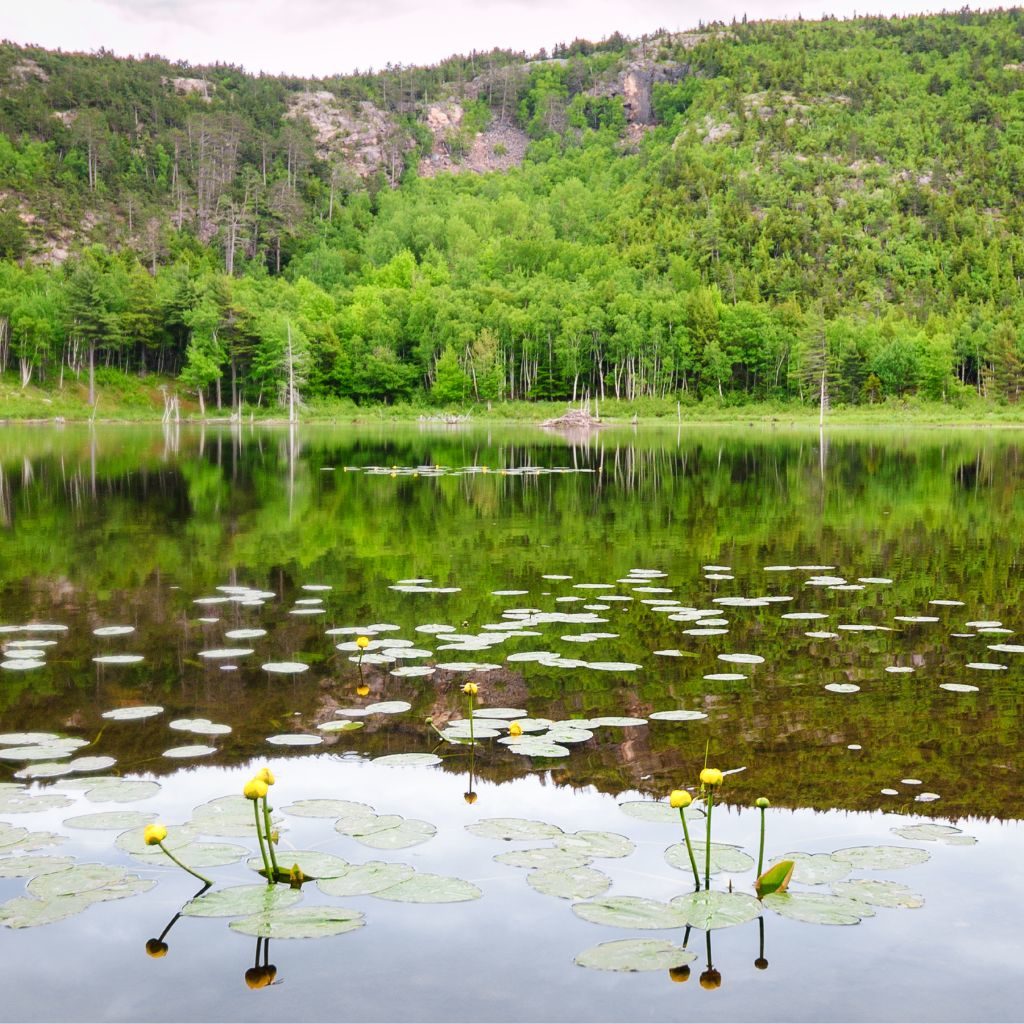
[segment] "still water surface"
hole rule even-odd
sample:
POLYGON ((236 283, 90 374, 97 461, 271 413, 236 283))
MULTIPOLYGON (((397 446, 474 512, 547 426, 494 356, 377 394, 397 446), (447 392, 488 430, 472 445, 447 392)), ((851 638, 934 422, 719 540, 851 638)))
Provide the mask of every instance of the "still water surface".
MULTIPOLYGON (((0 625, 63 624, 65 631, 3 633, 5 644, 48 638, 38 668, 0 671, 0 734, 40 730, 91 741, 75 754, 116 758, 105 774, 159 782, 159 792, 130 804, 91 802, 72 775, 25 781, 33 793, 64 793, 68 806, 0 815, 0 821, 67 837, 54 853, 125 867, 159 884, 134 898, 100 903, 63 922, 0 933, 10 972, 2 1019, 365 1019, 369 1020, 1018 1019, 1021 828, 1022 652, 990 649, 1021 642, 1022 447, 1015 433, 831 434, 736 431, 607 432, 576 443, 535 430, 406 429, 188 431, 6 429, 0 442, 0 625), (663 850, 680 839, 678 821, 640 822, 618 806, 695 784, 708 745, 710 763, 729 770, 714 820, 715 838, 757 854, 756 796, 769 796, 767 858, 880 844, 927 849, 926 864, 853 875, 901 882, 925 899, 918 910, 881 908, 854 927, 810 925, 775 915, 711 933, 720 989, 698 986, 708 953, 703 931, 691 932, 692 977, 680 985, 663 970, 623 975, 574 966, 573 958, 596 944, 625 937, 684 941, 681 931, 622 929, 587 922, 493 855, 544 844, 479 838, 463 827, 489 817, 518 817, 629 836, 631 855, 591 863, 612 880, 607 894, 666 900, 692 889, 692 876, 665 863, 663 850), (473 882, 483 898, 458 904, 407 904, 364 896, 332 901, 306 885, 303 905, 332 902, 365 912, 367 928, 319 940, 270 940, 278 984, 250 992, 242 976, 254 962, 256 939, 230 931, 226 919, 181 918, 167 935, 168 955, 148 959, 145 950, 194 890, 188 876, 137 862, 113 845, 118 832, 65 827, 69 815, 131 809, 172 824, 189 820, 198 804, 232 793, 264 762, 276 771, 275 807, 310 798, 348 799, 437 826, 429 842, 392 851, 365 848, 326 819, 284 814, 283 848, 327 851, 356 863, 379 859, 473 882), (635 718, 642 724, 593 726, 593 736, 554 759, 518 755, 489 737, 474 749, 440 741, 436 730, 466 714, 465 680, 479 683, 478 706, 524 708, 533 719, 635 718), (954 825, 979 841, 971 847, 908 841, 890 830, 923 821, 954 825), (382 755, 434 751, 442 763, 422 768, 374 763, 382 755), (326 635, 349 626, 383 642, 357 667, 350 634, 326 635), (167 727, 185 717, 231 726, 228 735, 196 735, 167 727), (102 713, 139 704, 164 708, 150 719, 111 722, 102 713), (426 654, 372 664, 395 638, 426 654), (322 738, 315 748, 269 745, 280 734, 322 738), (363 729, 325 734, 318 726, 347 715, 363 729), (205 743, 215 752, 178 760, 164 750, 205 743), (649 716, 680 708, 707 716, 674 723, 649 716), (395 714, 357 714, 384 701, 411 705, 395 714), (141 654, 136 664, 96 663, 94 657, 141 654), (299 674, 263 670, 279 661, 310 666, 299 674), (200 657, 223 647, 253 651, 233 657, 200 657), (393 675, 404 666, 434 667, 430 675, 393 675), (94 635, 112 624, 134 627, 124 635, 94 635), (259 628, 265 635, 233 640, 226 633, 259 628)), ((243 862, 209 869, 219 887, 256 879, 243 862)), ((712 886, 750 891, 754 871, 716 874, 712 886)), ((25 878, 0 878, 0 901, 24 895, 25 878)), ((0 759, 0 783, 11 782, 32 762, 0 759)))

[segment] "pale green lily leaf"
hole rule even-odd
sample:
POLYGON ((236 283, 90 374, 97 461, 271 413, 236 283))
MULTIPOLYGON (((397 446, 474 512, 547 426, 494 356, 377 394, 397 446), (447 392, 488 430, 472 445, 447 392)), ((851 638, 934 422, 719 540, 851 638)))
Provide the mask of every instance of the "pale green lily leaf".
MULTIPOLYGON (((733 874, 749 870, 755 866, 754 860, 739 848, 722 844, 713 844, 711 848, 710 865, 711 873, 716 874, 722 872, 733 874)), ((667 848, 664 855, 667 863, 678 869, 693 872, 685 843, 678 843, 667 848)), ((705 847, 703 843, 693 842, 693 851, 699 869, 703 873, 705 866, 705 847)))
POLYGON ((914 825, 891 829, 893 833, 903 838, 913 840, 936 841, 950 845, 974 845, 978 842, 975 837, 964 834, 961 829, 948 825, 933 823, 920 823, 914 825))
POLYGON ((832 857, 836 860, 849 864, 852 868, 884 870, 899 868, 923 863, 929 859, 930 855, 926 850, 910 847, 880 846, 864 846, 843 849, 833 852, 832 857))
POLYGON ((386 755, 374 758, 372 763, 380 765, 415 767, 431 767, 442 763, 442 759, 436 755, 425 752, 415 752, 386 755))
POLYGON ((26 790, 6 791, 0 792, 0 813, 18 814, 23 813, 33 813, 70 806, 74 802, 69 798, 59 794, 36 794, 26 790))
POLYGON ((398 826, 355 837, 360 844, 373 849, 386 850, 397 850, 419 845, 431 839, 436 833, 436 827, 428 822, 412 819, 404 819, 398 826))
POLYGON ((56 922, 78 914, 92 906, 96 902, 85 895, 79 895, 43 900, 26 897, 17 897, 0 905, 0 924, 13 929, 29 928, 56 922))
POLYGON ((357 817, 361 815, 367 817, 376 817, 376 813, 372 807, 366 804, 344 800, 330 799, 307 799, 294 802, 283 809, 285 813, 294 816, 316 818, 328 818, 357 817))
POLYGON ((874 916, 874 911, 867 903, 830 894, 786 892, 768 895, 761 901, 763 905, 785 917, 795 920, 813 924, 842 925, 855 925, 863 918, 874 916))
POLYGON ((152 816, 140 811, 130 810, 82 814, 65 819, 63 823, 66 827, 91 830, 124 830, 144 826, 150 822, 152 816))
POLYGON ((187 902, 181 910, 182 915, 197 917, 238 917, 256 914, 260 915, 292 906, 302 898, 301 891, 278 885, 270 885, 262 882, 258 884, 236 886, 207 893, 187 902))
POLYGON ((341 719, 341 720, 328 721, 317 726, 318 731, 329 734, 336 733, 354 731, 364 728, 364 723, 341 719))
POLYGON ((467 825, 466 830, 477 837, 513 841, 547 839, 557 838, 564 835, 563 830, 557 826, 540 821, 518 818, 489 818, 467 825))
MULTIPOLYGON (((254 802, 240 795, 228 795, 213 799, 195 808, 189 825, 199 832, 209 835, 244 838, 253 835, 255 824, 254 802)), ((261 807, 260 812, 261 823, 263 819, 261 807)))
POLYGON ((337 908, 326 906, 277 909, 252 915, 230 923, 229 927, 234 931, 247 935, 265 938, 284 939, 309 939, 333 936, 356 930, 365 925, 365 917, 362 913, 344 908, 337 908))
POLYGON ((105 719, 117 721, 127 721, 147 719, 161 714, 165 709, 160 706, 133 706, 109 710, 100 716, 105 719))
POLYGON ((164 757, 179 759, 188 759, 206 756, 217 752, 216 748, 203 745, 187 745, 168 749, 162 753, 164 757))
POLYGON ((61 739, 57 734, 40 732, 17 732, 0 734, 0 746, 15 746, 47 744, 61 739))
POLYGON ((4 854, 19 850, 25 852, 33 851, 50 846, 59 845, 65 842, 64 836, 48 832, 36 832, 21 828, 14 829, 6 828, 0 822, 0 854, 4 854))
POLYGON ((649 718, 656 721, 691 721, 707 719, 708 715, 704 712, 693 710, 678 709, 652 713, 649 718))
POLYGON ((601 871, 586 866, 574 868, 543 868, 530 871, 527 876, 527 883, 539 893, 565 899, 590 899, 607 891, 611 884, 611 879, 601 871))
POLYGON ((760 916, 762 911, 760 902, 750 895, 736 892, 731 893, 714 890, 705 890, 677 896, 671 901, 671 905, 684 919, 684 923, 706 931, 743 924, 760 916))
POLYGON ((635 849, 635 844, 627 837, 609 832, 583 830, 578 832, 557 837, 556 845, 565 850, 592 858, 621 858, 629 856, 635 849))
MULTIPOLYGON (((275 847, 279 869, 289 872, 296 863, 305 876, 315 879, 324 879, 335 878, 346 874, 352 868, 348 861, 326 852, 305 850, 283 850, 275 847)), ((264 868, 262 858, 251 858, 247 863, 250 868, 258 871, 264 868)))
POLYGON ((339 818, 335 823, 335 830, 342 834, 355 838, 359 838, 398 827, 405 819, 399 815, 367 815, 361 812, 357 812, 351 815, 339 818))
POLYGON ((907 886, 894 882, 866 879, 852 879, 847 881, 835 883, 832 888, 835 895, 859 901, 877 907, 915 909, 924 905, 924 898, 910 890, 907 886))
POLYGON ((412 706, 409 702, 401 700, 394 700, 375 703, 367 706, 365 710, 367 714, 386 714, 386 715, 403 713, 410 710, 412 706))
MULTIPOLYGON (((656 824, 675 824, 681 831, 681 826, 678 809, 673 809, 667 801, 659 801, 642 800, 638 801, 627 801, 618 805, 621 811, 631 817, 643 821, 656 824)), ((684 810, 687 819, 703 819, 704 815, 702 809, 692 804, 684 810)))
MULTIPOLYGON (((175 856, 190 868, 203 868, 223 866, 235 863, 251 852, 248 848, 232 844, 200 842, 194 842, 181 847, 174 851, 175 856)), ((133 858, 140 863, 156 867, 175 867, 173 863, 157 845, 144 854, 132 854, 133 858)))
POLYGON ((322 745, 323 741, 322 736, 307 734, 279 734, 265 738, 266 742, 279 746, 289 746, 293 747, 322 745))
POLYGON ((850 863, 836 860, 829 854, 811 854, 800 852, 790 852, 782 855, 778 860, 790 860, 794 862, 794 869, 792 880, 799 883, 812 885, 827 884, 843 878, 851 871, 850 863))
POLYGON ((406 880, 373 894, 377 898, 397 902, 422 903, 440 903, 463 902, 477 899, 482 896, 481 889, 469 882, 461 879, 426 873, 418 873, 406 880))
POLYGON ((618 896, 573 904, 572 909, 577 916, 592 923, 622 928, 653 929, 682 928, 687 922, 685 915, 678 909, 668 904, 651 899, 629 896, 618 896))
POLYGON ((482 707, 474 710, 473 718, 513 719, 521 719, 527 717, 527 710, 519 708, 508 708, 504 707, 492 708, 482 707))
POLYGON ((195 719, 178 719, 168 723, 168 727, 177 731, 189 732, 199 735, 225 735, 232 732, 231 726, 215 723, 208 719, 202 718, 195 719))
POLYGON ((698 959, 694 953, 663 940, 644 940, 629 939, 611 941, 597 945, 578 955, 574 961, 578 966, 608 971, 631 972, 667 970, 698 959))
POLYGON ((32 895, 41 899, 77 895, 116 884, 128 878, 128 874, 123 868, 101 864, 76 864, 62 871, 42 874, 30 880, 26 890, 32 895))
POLYGON ((119 803, 127 803, 145 799, 153 796, 161 790, 160 784, 154 781, 109 778, 107 779, 85 780, 81 782, 86 786, 85 795, 87 800, 94 803, 114 802, 119 803))
POLYGON ((578 852, 562 849, 556 846, 521 850, 511 850, 493 857, 496 862, 512 867, 532 869, 568 869, 585 866, 590 863, 590 858, 578 852))
POLYGON ((46 762, 36 762, 14 772, 14 778, 27 780, 60 777, 72 774, 75 770, 70 763, 46 762))
POLYGON ((604 727, 624 727, 622 728, 642 726, 647 724, 647 720, 643 718, 616 716, 606 716, 589 720, 591 728, 604 727))
MULTIPOLYGON (((134 856, 147 854, 155 848, 147 845, 144 838, 144 828, 139 827, 122 833, 115 838, 114 845, 118 848, 134 856)), ((162 842, 163 846, 170 850, 176 850, 193 842, 198 836, 197 830, 188 825, 167 826, 167 836, 162 842)))
POLYGON ((541 758, 557 758, 569 756, 571 750, 545 738, 525 737, 510 738, 515 741, 507 744, 509 750, 517 755, 541 758))
POLYGON ((36 856, 24 855, 0 858, 0 878, 29 877, 66 870, 75 864, 74 858, 61 856, 41 855, 36 856))
POLYGON ((415 873, 415 869, 410 865, 377 861, 372 861, 363 864, 351 865, 344 874, 336 877, 318 879, 317 886, 327 895, 342 897, 351 897, 375 894, 410 879, 415 873))

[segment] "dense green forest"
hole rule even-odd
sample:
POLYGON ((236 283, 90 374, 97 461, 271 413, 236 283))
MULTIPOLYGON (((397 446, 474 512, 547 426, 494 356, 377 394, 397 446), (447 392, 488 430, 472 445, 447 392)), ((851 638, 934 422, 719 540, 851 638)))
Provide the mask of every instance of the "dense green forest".
POLYGON ((238 68, 55 53, 4 43, 0 54, 0 371, 54 390, 97 371, 174 376, 181 394, 222 407, 283 402, 291 379, 302 399, 458 404, 506 399, 667 398, 684 402, 817 401, 823 375, 833 404, 856 404, 912 395, 939 401, 1018 401, 1024 389, 1024 212, 1024 10, 966 11, 943 16, 710 25, 695 33, 558 45, 552 57, 499 51, 454 58, 430 68, 402 68, 315 81, 247 74, 238 68), (474 144, 498 127, 530 141, 521 165, 480 175, 460 168, 474 144), (299 112, 313 100, 358 131, 374 125, 373 145, 357 160, 299 112), (428 127, 437 105, 459 113, 442 135, 428 127), (439 152, 461 173, 422 174, 439 152), (639 112, 629 83, 646 88, 639 112))

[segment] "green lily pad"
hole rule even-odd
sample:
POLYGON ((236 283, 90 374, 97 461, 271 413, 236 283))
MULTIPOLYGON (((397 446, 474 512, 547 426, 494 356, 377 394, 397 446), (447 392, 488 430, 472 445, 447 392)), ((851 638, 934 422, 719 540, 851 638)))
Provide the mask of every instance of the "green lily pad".
MULTIPOLYGON (((115 838, 114 844, 117 848, 134 856, 147 854, 158 848, 146 844, 144 837, 144 828, 140 827, 122 833, 115 838)), ((197 830, 187 825, 167 826, 167 835, 163 841, 163 846, 170 850, 174 851, 193 842, 198 836, 197 830)))
POLYGON ((72 772, 82 773, 105 770, 117 763, 115 758, 108 756, 93 756, 89 757, 81 757, 73 759, 68 766, 72 772))
POLYGON ((477 899, 482 896, 481 890, 470 882, 457 878, 427 873, 418 873, 406 880, 373 894, 377 898, 397 902, 422 903, 440 903, 463 902, 477 899))
POLYGON ((442 759, 438 756, 427 752, 416 752, 385 755, 373 759, 373 763, 380 765, 415 767, 431 767, 442 763, 442 759))
POLYGON ((127 721, 147 719, 161 714, 165 709, 160 706, 133 706, 109 710, 100 716, 105 719, 117 721, 127 721))
POLYGON ((761 901, 763 905, 785 917, 810 924, 849 925, 858 924, 862 918, 874 916, 874 910, 867 904, 856 900, 830 894, 787 892, 768 895, 761 901))
POLYGON ((96 902, 85 895, 72 896, 43 900, 27 897, 17 897, 0 905, 0 924, 13 929, 29 928, 56 922, 78 914, 92 906, 96 902))
POLYGON ((277 909, 259 913, 230 923, 229 927, 234 931, 251 936, 280 939, 308 939, 328 937, 356 930, 365 925, 365 917, 362 913, 344 908, 337 908, 326 906, 277 909))
POLYGON ((649 718, 656 721, 691 721, 707 719, 708 715, 704 712, 693 710, 679 709, 652 713, 649 718))
POLYGON ((65 808, 74 802, 69 798, 60 794, 43 794, 35 793, 25 790, 18 791, 6 791, 0 792, 0 813, 18 814, 23 813, 35 813, 47 810, 65 808))
MULTIPOLYGON (((232 844, 201 842, 194 842, 181 847, 174 851, 175 856, 189 867, 198 869, 212 867, 224 866, 235 863, 251 853, 247 847, 232 844)), ((137 862, 156 867, 175 867, 173 863, 157 845, 148 849, 148 853, 131 855, 137 862)))
POLYGON ((136 664, 144 660, 144 656, 131 654, 117 654, 111 655, 93 657, 92 661, 98 664, 113 665, 121 665, 136 664))
POLYGON ((368 817, 375 817, 376 813, 373 808, 366 804, 344 800, 330 799, 307 799, 294 802, 283 809, 286 814, 302 817, 319 818, 329 818, 356 817, 362 815, 368 817))
POLYGON ((187 745, 169 749, 163 752, 164 757, 179 759, 188 759, 206 756, 217 752, 216 748, 203 745, 187 745))
POLYGON ((903 838, 913 840, 936 841, 950 845, 974 845, 978 842, 975 837, 964 834, 961 829, 948 825, 932 823, 920 823, 914 825, 891 829, 893 833, 903 838))
POLYGON ((684 924, 699 928, 705 931, 739 925, 759 917, 762 913, 760 901, 749 895, 736 892, 731 893, 714 890, 703 890, 675 897, 671 902, 673 909, 684 918, 684 924))
POLYGON ((482 708, 474 709, 473 718, 513 719, 521 719, 526 717, 528 713, 525 709, 517 708, 506 708, 502 707, 494 708, 482 708))
POLYGON ((34 856, 28 855, 0 858, 0 878, 29 877, 66 870, 74 864, 74 859, 70 857, 43 855, 34 856))
POLYGON ((124 830, 144 826, 150 822, 152 816, 140 811, 130 810, 122 811, 98 812, 78 815, 65 819, 63 823, 66 827, 73 828, 95 830, 124 830))
POLYGON ((395 700, 391 701, 378 702, 367 706, 365 710, 367 714, 399 714, 411 710, 412 705, 409 702, 400 700, 395 700))
POLYGON ((16 851, 29 852, 50 846, 59 845, 65 842, 64 836, 48 832, 36 832, 21 828, 4 828, 0 822, 0 855, 16 851))
POLYGON ((95 803, 113 802, 118 803, 129 803, 149 798, 157 794, 162 787, 156 781, 108 778, 110 779, 82 780, 87 782, 85 796, 88 801, 95 803))
MULTIPOLYGON (((348 861, 334 855, 320 851, 298 850, 283 850, 276 847, 276 855, 279 867, 287 872, 297 863, 304 875, 316 879, 327 879, 336 878, 346 874, 352 868, 348 861)), ((258 857, 248 860, 248 866, 258 871, 263 868, 263 859, 258 857)))
POLYGON ((109 886, 124 880, 129 875, 123 868, 101 864, 77 864, 62 871, 42 874, 30 879, 26 890, 32 895, 41 899, 77 895, 109 886))
POLYGON ((168 723, 168 727, 177 731, 183 731, 201 735, 225 735, 232 732, 231 726, 216 723, 204 718, 196 719, 178 719, 168 723))
MULTIPOLYGON (((209 835, 244 838, 252 836, 254 832, 255 818, 253 801, 242 796, 228 795, 213 799, 195 808, 189 825, 198 832, 209 835)), ((259 814, 262 823, 262 807, 259 814)))
POLYGON ((857 692, 861 689, 857 684, 839 683, 825 684, 824 689, 836 693, 847 694, 857 692))
POLYGON ((40 732, 17 732, 0 734, 0 746, 16 746, 46 744, 62 739, 57 734, 40 732))
POLYGON ((781 860, 790 860, 794 862, 794 869, 792 880, 799 883, 812 885, 827 884, 843 878, 851 871, 850 863, 837 860, 827 853, 813 854, 798 852, 791 852, 782 855, 781 860))
POLYGON ((522 850, 511 850, 497 855, 493 858, 496 862, 513 867, 532 869, 568 869, 586 866, 590 863, 590 858, 582 853, 562 849, 558 847, 545 847, 522 850))
POLYGON ((680 946, 676 946, 664 940, 646 940, 626 939, 602 943, 587 950, 577 956, 574 961, 578 966, 608 971, 631 972, 669 970, 697 959, 696 955, 680 946))
POLYGON ((678 810, 671 807, 668 802, 643 801, 627 801, 618 805, 620 810, 632 818, 650 823, 663 824, 679 824, 679 817, 678 810))
POLYGON ((924 905, 924 898, 913 892, 906 886, 895 882, 866 879, 852 879, 847 881, 835 883, 832 888, 835 895, 859 901, 877 907, 915 909, 924 905))
POLYGON ((14 778, 31 780, 35 779, 60 777, 72 774, 74 770, 70 763, 46 762, 36 762, 14 772, 14 778))
POLYGON ((618 896, 592 901, 576 903, 572 907, 573 912, 582 919, 597 924, 623 928, 654 929, 681 928, 687 924, 686 916, 678 909, 668 904, 651 899, 628 896, 618 896))
POLYGON ((429 822, 413 819, 404 819, 397 826, 354 837, 361 845, 380 850, 397 850, 419 845, 431 839, 436 833, 436 827, 429 822))
POLYGON ((364 727, 364 723, 341 719, 327 722, 318 725, 317 728, 319 732, 330 734, 343 732, 356 731, 364 727))
POLYGON ((843 849, 833 852, 832 857, 836 860, 849 864, 852 868, 882 870, 894 869, 923 863, 929 859, 930 855, 926 850, 910 847, 882 846, 864 846, 843 849))
MULTIPOLYGON (((722 872, 733 874, 749 870, 755 866, 754 860, 739 848, 722 844, 713 844, 711 848, 710 865, 711 873, 716 874, 722 872)), ((685 843, 678 843, 667 848, 664 855, 667 863, 676 868, 693 873, 685 843)), ((694 841, 692 845, 699 871, 703 873, 705 866, 705 845, 694 841)))
POLYGON ((293 747, 322 745, 323 741, 322 736, 307 734, 279 734, 265 738, 266 742, 279 746, 289 746, 293 747))
POLYGON ((262 882, 257 884, 243 885, 213 891, 189 901, 181 910, 182 915, 197 917, 240 917, 255 914, 262 915, 295 905, 302 897, 301 891, 278 885, 269 885, 262 882))
POLYGON ((563 830, 557 826, 540 821, 518 818, 489 818, 465 826, 467 831, 478 837, 511 841, 550 839, 564 836, 563 830))
POLYGON ((543 738, 525 737, 511 739, 515 740, 507 744, 509 750, 514 753, 523 756, 552 759, 569 756, 571 752, 568 748, 543 738))
POLYGON ((606 716, 589 720, 591 728, 602 727, 621 727, 626 728, 647 725, 647 719, 642 718, 619 716, 606 716))
POLYGON ((399 815, 379 815, 375 813, 368 815, 361 811, 357 811, 351 815, 343 816, 337 819, 334 824, 335 830, 342 834, 357 838, 398 827, 405 819, 399 815))
POLYGON ((593 898, 607 891, 611 884, 611 879, 602 872, 585 866, 574 868, 543 868, 530 871, 527 876, 527 881, 530 886, 540 893, 570 900, 577 899, 584 900, 593 898))
POLYGON ((375 894, 410 879, 415 873, 415 869, 410 865, 377 861, 372 861, 362 864, 349 866, 345 873, 334 877, 318 879, 317 886, 327 895, 342 897, 351 897, 375 894))
POLYGON ((556 845, 564 850, 592 858, 621 858, 629 856, 635 849, 635 844, 627 837, 609 832, 583 830, 556 838, 556 845))

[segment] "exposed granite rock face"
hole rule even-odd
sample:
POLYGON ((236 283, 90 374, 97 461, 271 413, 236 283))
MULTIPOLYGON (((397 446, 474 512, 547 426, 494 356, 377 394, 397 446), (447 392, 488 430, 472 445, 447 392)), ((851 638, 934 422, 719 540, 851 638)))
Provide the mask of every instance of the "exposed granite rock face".
POLYGON ((418 170, 421 177, 432 177, 443 172, 458 173, 466 171, 477 173, 507 170, 522 163, 529 140, 525 132, 510 125, 493 121, 484 131, 476 133, 463 156, 457 159, 453 157, 450 142, 461 127, 464 111, 459 103, 450 101, 430 106, 426 113, 426 123, 433 136, 432 152, 421 160, 418 170))
POLYGON ((649 125, 654 123, 652 104, 653 88, 657 83, 674 84, 691 75, 690 65, 673 62, 657 62, 649 60, 639 60, 633 62, 614 79, 596 86, 589 91, 592 95, 605 97, 622 96, 627 123, 649 125))

